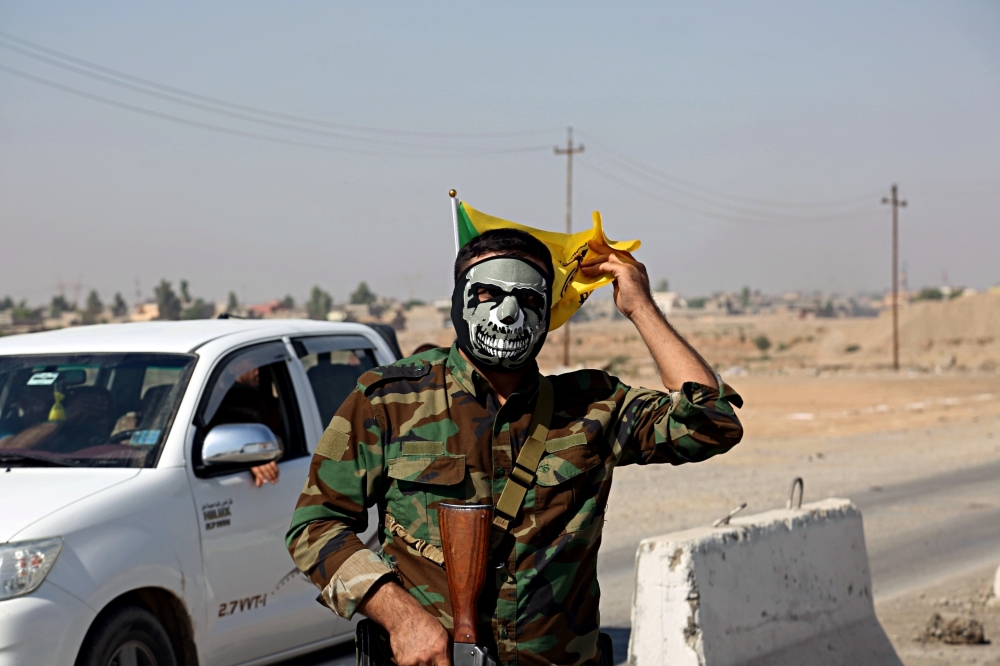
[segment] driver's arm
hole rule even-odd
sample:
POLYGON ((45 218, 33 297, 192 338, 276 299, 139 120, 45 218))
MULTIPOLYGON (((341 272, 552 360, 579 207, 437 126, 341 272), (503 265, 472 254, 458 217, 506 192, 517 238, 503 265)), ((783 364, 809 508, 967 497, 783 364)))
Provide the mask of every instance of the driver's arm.
POLYGON ((272 461, 258 466, 253 467, 249 470, 254 478, 256 487, 260 487, 265 484, 277 484, 279 477, 279 469, 276 462, 272 461))

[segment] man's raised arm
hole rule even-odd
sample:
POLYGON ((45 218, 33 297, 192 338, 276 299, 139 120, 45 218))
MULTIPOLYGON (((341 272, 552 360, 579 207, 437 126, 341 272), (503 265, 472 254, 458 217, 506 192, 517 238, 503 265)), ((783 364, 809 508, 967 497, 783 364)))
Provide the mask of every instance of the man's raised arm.
POLYGON ((743 430, 733 408, 742 406, 742 398, 726 384, 721 384, 708 364, 668 323, 653 301, 646 269, 628 253, 615 251, 591 241, 591 251, 581 271, 587 276, 612 275, 614 279, 614 296, 617 307, 635 325, 657 364, 666 393, 644 389, 629 389, 617 439, 622 445, 620 464, 680 463, 697 462, 727 451, 741 441, 743 430))
POLYGON ((714 373, 701 356, 670 326, 653 301, 646 267, 634 259, 630 253, 617 251, 590 241, 590 250, 582 268, 583 274, 593 278, 606 273, 613 276, 615 306, 634 324, 657 364, 664 387, 670 390, 678 390, 687 382, 695 382, 707 387, 718 388, 718 384, 714 373))

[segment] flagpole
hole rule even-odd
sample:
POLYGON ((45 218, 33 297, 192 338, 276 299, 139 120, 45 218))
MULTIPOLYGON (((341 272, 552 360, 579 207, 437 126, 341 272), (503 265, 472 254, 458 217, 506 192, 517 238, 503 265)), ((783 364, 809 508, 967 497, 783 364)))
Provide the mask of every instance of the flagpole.
POLYGON ((458 224, 458 213, 457 209, 458 207, 457 192, 455 189, 451 189, 449 193, 451 204, 453 223, 453 229, 456 257, 460 248, 460 244, 458 224))

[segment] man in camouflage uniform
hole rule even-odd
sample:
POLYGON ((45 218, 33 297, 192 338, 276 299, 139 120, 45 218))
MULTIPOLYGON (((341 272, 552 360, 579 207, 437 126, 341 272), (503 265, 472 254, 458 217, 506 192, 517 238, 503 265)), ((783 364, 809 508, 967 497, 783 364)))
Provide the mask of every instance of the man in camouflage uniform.
MULTIPOLYGON (((322 590, 321 601, 345 619, 362 612, 387 629, 396 662, 402 666, 450 664, 451 608, 446 575, 442 567, 437 507, 442 503, 496 503, 528 434, 541 378, 534 360, 547 332, 552 279, 551 258, 545 246, 524 232, 500 229, 472 239, 457 256, 452 318, 459 338, 451 349, 435 349, 365 373, 329 425, 317 449, 286 540, 296 564, 322 590), (379 507, 381 554, 368 551, 356 535, 367 529, 367 507, 379 507)), ((646 269, 629 255, 593 244, 582 269, 586 276, 613 275, 616 305, 635 325, 657 363, 666 391, 632 388, 602 371, 584 370, 551 377, 556 403, 543 455, 520 512, 503 544, 492 553, 496 574, 491 574, 479 602, 481 634, 501 664, 598 664, 599 600, 597 557, 613 471, 618 465, 697 462, 726 451, 739 442, 743 430, 732 408, 742 406, 742 399, 716 376, 694 350, 676 334, 652 302, 646 269)))

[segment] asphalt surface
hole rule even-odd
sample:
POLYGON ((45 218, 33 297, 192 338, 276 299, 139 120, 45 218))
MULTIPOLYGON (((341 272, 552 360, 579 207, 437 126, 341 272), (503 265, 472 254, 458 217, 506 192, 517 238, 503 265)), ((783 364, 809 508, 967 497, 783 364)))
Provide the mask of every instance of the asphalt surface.
MULTIPOLYGON (((991 563, 1000 564, 1000 461, 962 470, 935 475, 893 485, 860 488, 840 495, 850 498, 862 510, 875 601, 884 601, 946 580, 991 563)), ((602 592, 602 624, 615 640, 616 663, 624 662, 630 630, 631 595, 634 584, 634 556, 640 540, 636 539, 607 548, 605 544, 600 556, 598 571, 602 592)), ((353 648, 347 646, 303 659, 286 662, 281 666, 346 666, 354 663, 353 648)))

